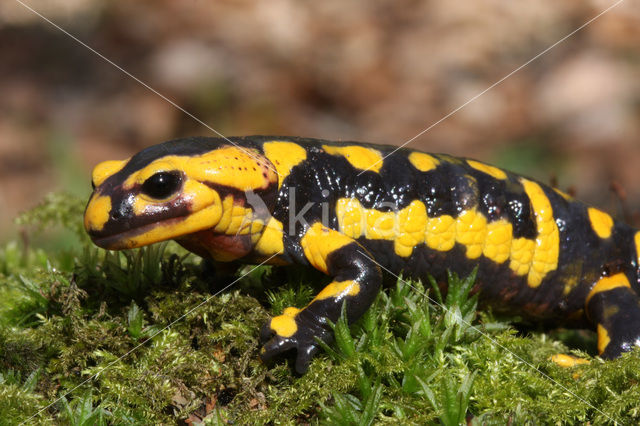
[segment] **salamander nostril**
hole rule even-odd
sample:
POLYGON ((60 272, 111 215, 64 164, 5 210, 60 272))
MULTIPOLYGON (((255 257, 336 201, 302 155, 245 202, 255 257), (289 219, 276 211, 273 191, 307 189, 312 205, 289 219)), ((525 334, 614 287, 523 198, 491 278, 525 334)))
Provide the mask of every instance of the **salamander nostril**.
POLYGON ((123 215, 121 211, 119 210, 115 210, 111 212, 110 216, 113 221, 117 220, 123 217, 123 215))

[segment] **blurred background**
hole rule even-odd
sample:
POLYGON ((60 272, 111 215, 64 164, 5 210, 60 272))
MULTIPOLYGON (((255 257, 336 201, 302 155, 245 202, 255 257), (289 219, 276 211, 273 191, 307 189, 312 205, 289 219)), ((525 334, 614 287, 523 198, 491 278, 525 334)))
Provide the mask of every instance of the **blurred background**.
MULTIPOLYGON (((615 0, 514 2, 509 0, 435 1, 328 0, 313 2, 294 0, 251 1, 247 0, 25 0, 23 1, 224 135, 275 134, 402 144, 613 4, 615 0)), ((411 143, 409 147, 473 157, 549 182, 555 178, 562 189, 574 188, 578 197, 618 214, 621 205, 608 189, 613 181, 626 191, 630 208, 640 207, 640 7, 634 0, 627 0, 411 143)), ((37 204, 50 191, 65 190, 84 197, 90 193, 90 169, 101 160, 126 158, 142 148, 164 140, 191 135, 214 136, 212 132, 15 1, 0 2, 0 241, 13 235, 15 214, 37 204)))

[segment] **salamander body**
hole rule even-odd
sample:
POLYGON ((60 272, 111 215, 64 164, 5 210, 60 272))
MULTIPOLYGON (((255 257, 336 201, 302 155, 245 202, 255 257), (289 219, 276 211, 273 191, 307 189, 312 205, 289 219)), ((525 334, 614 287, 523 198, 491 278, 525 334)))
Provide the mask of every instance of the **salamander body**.
POLYGON ((430 154, 403 148, 387 157, 397 147, 299 138, 255 136, 224 139, 208 138, 178 139, 147 148, 127 160, 102 162, 93 171, 94 191, 85 210, 85 228, 96 245, 109 249, 127 249, 171 239, 201 256, 220 262, 299 264, 312 267, 330 276, 332 281, 303 310, 291 307, 264 326, 262 358, 267 360, 295 348, 297 371, 303 373, 318 348, 316 337, 328 342, 333 335, 325 320, 337 321, 344 302, 349 321, 354 321, 368 309, 381 287, 383 270, 425 281, 429 274, 445 286, 448 269, 463 276, 478 268, 475 288, 481 302, 500 311, 551 324, 597 329, 599 354, 610 359, 640 344, 640 276, 639 272, 640 232, 547 185, 477 161, 440 154, 430 154))

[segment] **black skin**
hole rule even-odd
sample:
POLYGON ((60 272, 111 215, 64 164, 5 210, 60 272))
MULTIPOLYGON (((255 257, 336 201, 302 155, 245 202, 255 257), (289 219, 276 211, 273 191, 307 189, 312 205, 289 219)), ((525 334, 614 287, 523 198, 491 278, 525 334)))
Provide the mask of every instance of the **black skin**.
MULTIPOLYGON (((640 337, 640 320, 638 264, 634 239, 635 229, 616 221, 610 238, 602 239, 592 229, 585 204, 565 198, 546 185, 540 184, 551 205, 560 236, 558 266, 535 288, 528 286, 525 277, 516 276, 507 263, 498 264, 482 256, 473 260, 467 259, 464 247, 458 244, 448 252, 435 251, 424 245, 417 246, 408 258, 395 255, 393 241, 359 239, 327 257, 328 273, 334 280, 357 279, 363 289, 356 295, 313 302, 296 316, 297 332, 289 337, 278 336, 268 323, 261 334, 264 344, 262 359, 269 360, 291 350, 296 350, 296 371, 304 373, 318 348, 316 338, 329 342, 333 336, 326 320, 337 321, 344 302, 349 321, 355 321, 369 308, 379 290, 382 279, 378 263, 395 274, 425 281, 430 274, 444 286, 448 269, 464 276, 478 268, 475 292, 479 292, 480 304, 490 305, 496 310, 546 324, 594 328, 598 323, 606 329, 611 340, 601 355, 611 359, 630 349, 640 337), (619 288, 595 294, 585 307, 587 296, 601 277, 624 272, 632 288, 619 288)), ((390 204, 401 210, 415 200, 423 201, 430 217, 447 214, 456 217, 465 210, 475 207, 490 221, 506 218, 513 226, 514 238, 535 239, 537 232, 534 212, 518 175, 508 172, 506 180, 500 180, 471 167, 462 159, 435 154, 441 165, 427 172, 418 171, 407 159, 412 150, 401 149, 385 159, 379 172, 358 170, 343 157, 326 153, 321 145, 359 145, 375 149, 386 155, 397 147, 284 137, 253 136, 230 138, 237 145, 262 151, 262 145, 269 141, 291 141, 305 148, 308 158, 294 167, 276 192, 262 194, 269 202, 271 214, 283 224, 285 253, 278 258, 283 263, 311 266, 302 249, 300 241, 311 225, 322 220, 322 202, 330 206, 327 227, 338 230, 335 203, 340 198, 357 198, 366 209, 388 210, 390 204), (292 225, 294 232, 288 235, 290 217, 301 211, 310 202, 315 204, 304 213, 304 221, 292 225), (295 213, 290 215, 289 188, 295 188, 295 213)), ((124 169, 106 181, 106 185, 116 185, 133 171, 164 155, 179 154, 195 155, 228 144, 226 140, 210 138, 188 138, 169 142, 149 148, 136 155, 124 169)), ((256 263, 252 252, 239 262, 256 263)), ((113 232, 109 222, 102 233, 113 232)))
POLYGON ((619 357, 622 353, 631 350, 637 344, 639 337, 636 326, 640 323, 640 299, 637 293, 630 288, 620 287, 594 295, 589 301, 587 308, 587 313, 589 317, 599 319, 599 323, 605 328, 612 343, 608 344, 601 355, 602 357, 611 359, 619 357))

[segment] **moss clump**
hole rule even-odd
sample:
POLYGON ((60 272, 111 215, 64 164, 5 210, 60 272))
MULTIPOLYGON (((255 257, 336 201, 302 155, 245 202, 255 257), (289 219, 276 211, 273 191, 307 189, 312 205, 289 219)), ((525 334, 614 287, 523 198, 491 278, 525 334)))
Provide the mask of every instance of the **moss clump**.
MULTIPOLYGON (((231 281, 213 277, 200 260, 173 245, 160 245, 132 252, 109 253, 93 248, 80 233, 72 250, 45 250, 9 242, 0 253, 0 424, 31 423, 109 424, 190 422, 255 424, 297 423, 360 424, 383 423, 423 424, 428 423, 456 424, 466 421, 476 424, 535 423, 637 423, 640 416, 638 350, 608 363, 593 358, 591 363, 564 370, 548 360, 551 354, 568 351, 564 344, 540 332, 524 336, 487 313, 476 314, 476 300, 468 294, 474 278, 450 276, 450 292, 443 298, 436 286, 402 281, 381 294, 364 317, 350 328, 342 318, 334 325, 336 341, 314 359, 306 376, 295 376, 287 359, 265 367, 259 360, 258 331, 266 319, 289 305, 304 306, 326 278, 298 269, 257 268, 226 292, 217 292, 231 281)), ((65 196, 55 196, 22 219, 22 223, 58 223, 81 232, 79 224, 82 201, 65 196)))

